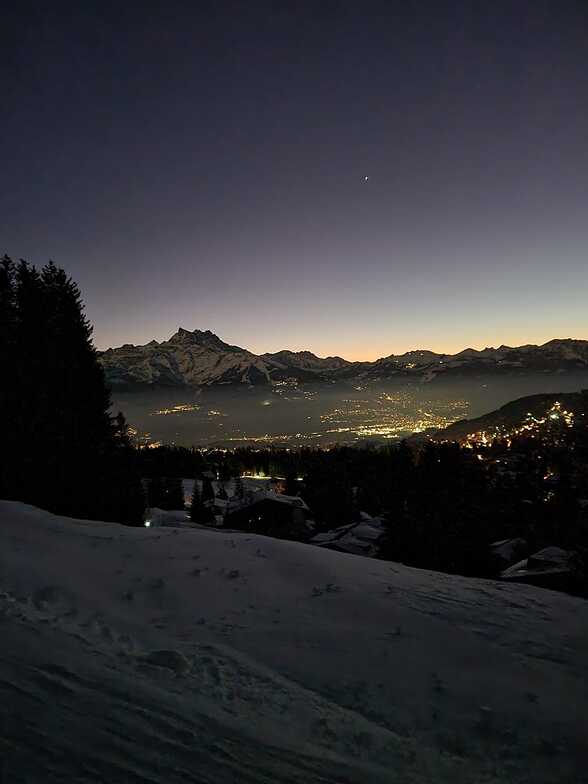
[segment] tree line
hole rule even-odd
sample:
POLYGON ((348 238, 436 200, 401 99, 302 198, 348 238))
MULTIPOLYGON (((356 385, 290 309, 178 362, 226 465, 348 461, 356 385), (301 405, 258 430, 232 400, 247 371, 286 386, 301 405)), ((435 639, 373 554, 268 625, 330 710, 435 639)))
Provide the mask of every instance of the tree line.
POLYGON ((75 517, 138 524, 142 522, 145 501, 136 456, 123 415, 112 416, 110 396, 92 339, 92 327, 86 317, 79 288, 63 269, 50 262, 40 269, 22 259, 17 263, 5 255, 0 263, 0 428, 3 438, 0 468, 0 497, 30 503, 52 512, 75 517))
POLYGON ((180 447, 163 447, 143 451, 140 458, 145 470, 155 474, 173 465, 183 476, 195 476, 208 469, 223 480, 246 472, 282 478, 284 492, 302 497, 309 507, 318 532, 360 520, 361 511, 384 518, 387 533, 379 557, 418 567, 472 576, 493 577, 498 568, 489 547, 491 542, 519 537, 527 541, 530 553, 552 544, 576 553, 578 562, 584 563, 583 571, 588 575, 588 434, 585 417, 578 416, 576 425, 558 433, 549 433, 542 440, 520 437, 509 444, 497 442, 490 447, 468 449, 456 443, 402 443, 386 447, 283 450, 241 448, 231 452, 221 450, 202 453, 180 447))

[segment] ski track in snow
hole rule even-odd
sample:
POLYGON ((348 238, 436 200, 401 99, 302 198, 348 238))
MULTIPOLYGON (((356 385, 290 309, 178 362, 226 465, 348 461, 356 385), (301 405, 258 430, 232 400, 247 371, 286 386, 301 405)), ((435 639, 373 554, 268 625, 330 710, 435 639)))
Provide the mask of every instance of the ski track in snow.
POLYGON ((263 782, 351 784, 357 782, 509 782, 580 784, 587 781, 588 743, 584 710, 588 694, 588 602, 540 589, 444 575, 243 533, 197 529, 136 529, 57 517, 19 503, 0 502, 0 782, 8 782, 263 782))

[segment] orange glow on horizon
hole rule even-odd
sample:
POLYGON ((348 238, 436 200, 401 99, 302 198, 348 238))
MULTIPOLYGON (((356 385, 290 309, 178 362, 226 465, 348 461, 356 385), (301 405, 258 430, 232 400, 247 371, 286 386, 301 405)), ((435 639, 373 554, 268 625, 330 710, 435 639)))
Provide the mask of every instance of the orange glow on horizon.
MULTIPOLYGON (((347 351, 341 350, 341 346, 321 345, 315 347, 311 345, 289 348, 293 352, 307 350, 319 357, 337 356, 351 362, 370 362, 393 355, 399 356, 412 351, 429 351, 442 355, 454 355, 466 349, 472 349, 480 351, 486 348, 499 348, 502 344, 514 348, 527 345, 535 345, 540 346, 554 339, 561 339, 588 340, 587 336, 567 335, 542 335, 532 338, 527 335, 484 341, 469 341, 465 338, 459 341, 438 343, 434 341, 428 342, 415 340, 411 345, 379 342, 363 346, 357 345, 347 351)), ((274 353, 282 349, 272 348, 258 349, 254 348, 250 349, 255 353, 274 353)))
MULTIPOLYGON (((370 362, 393 355, 399 356, 412 351, 429 351, 442 355, 454 355, 466 349, 482 350, 488 347, 497 348, 502 345, 517 347, 528 345, 542 345, 554 339, 563 339, 588 340, 588 333, 585 328, 573 332, 563 329, 555 334, 551 333, 542 333, 531 335, 514 332, 507 334, 506 328, 485 338, 478 335, 478 339, 468 339, 468 337, 444 339, 438 335, 433 341, 423 337, 422 331, 412 339, 404 334, 398 341, 380 339, 371 342, 368 337, 361 340, 350 340, 343 334, 337 346, 330 340, 317 340, 314 335, 306 339, 298 337, 294 344, 286 336, 282 341, 278 338, 268 342, 255 340, 249 340, 243 335, 240 340, 234 334, 223 334, 221 330, 215 331, 220 340, 232 345, 237 345, 246 350, 258 355, 288 350, 293 352, 308 351, 320 358, 337 356, 351 362, 370 362)), ((144 345, 154 338, 150 336, 146 339, 138 339, 127 341, 136 345, 144 345)), ((104 345, 101 340, 98 344, 99 351, 122 345, 119 341, 110 346, 104 345)), ((172 334, 167 334, 155 338, 160 342, 168 341, 172 334)))

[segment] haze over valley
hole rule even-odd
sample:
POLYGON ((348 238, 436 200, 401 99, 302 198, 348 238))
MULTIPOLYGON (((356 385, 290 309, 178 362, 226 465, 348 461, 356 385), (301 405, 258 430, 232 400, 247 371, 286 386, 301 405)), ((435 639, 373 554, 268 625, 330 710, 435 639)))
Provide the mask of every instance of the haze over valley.
POLYGON ((340 357, 320 358, 308 351, 257 355, 241 347, 226 344, 210 331, 179 329, 167 342, 152 341, 144 346, 125 345, 102 353, 101 360, 113 393, 113 409, 124 411, 141 444, 174 443, 184 445, 237 447, 242 445, 323 446, 338 444, 383 443, 417 433, 432 433, 462 419, 481 416, 518 397, 540 393, 573 392, 588 386, 588 340, 553 340, 541 346, 487 348, 481 351, 467 349, 454 355, 417 350, 368 362, 349 362, 340 357))

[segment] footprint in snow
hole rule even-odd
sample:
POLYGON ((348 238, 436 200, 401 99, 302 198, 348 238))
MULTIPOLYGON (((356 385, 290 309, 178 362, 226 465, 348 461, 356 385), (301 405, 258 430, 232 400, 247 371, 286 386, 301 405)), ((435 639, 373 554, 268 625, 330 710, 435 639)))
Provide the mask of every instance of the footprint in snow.
POLYGON ((192 666, 190 661, 179 651, 162 649, 164 650, 156 650, 137 655, 137 659, 147 664, 157 667, 164 668, 170 670, 178 675, 184 675, 190 672, 192 666))
POLYGON ((45 612, 50 612, 56 616, 74 616, 78 613, 75 604, 75 597, 71 592, 57 585, 49 585, 35 590, 31 598, 34 606, 38 610, 45 612))

